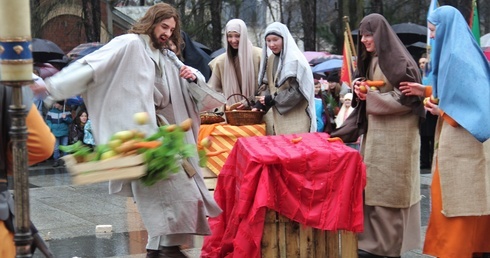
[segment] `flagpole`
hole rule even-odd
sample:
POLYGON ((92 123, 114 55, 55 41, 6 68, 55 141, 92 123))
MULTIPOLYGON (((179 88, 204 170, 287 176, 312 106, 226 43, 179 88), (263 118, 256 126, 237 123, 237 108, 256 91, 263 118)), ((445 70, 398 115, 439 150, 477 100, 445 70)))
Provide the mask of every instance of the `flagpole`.
MULTIPOLYGON (((354 45, 353 40, 349 23, 349 18, 348 16, 344 16, 343 19, 345 23, 345 29, 347 32, 349 39, 349 44, 351 48, 351 50, 354 56, 358 57, 357 56, 356 50, 354 45)), ((358 37, 360 36, 359 34, 358 37)))

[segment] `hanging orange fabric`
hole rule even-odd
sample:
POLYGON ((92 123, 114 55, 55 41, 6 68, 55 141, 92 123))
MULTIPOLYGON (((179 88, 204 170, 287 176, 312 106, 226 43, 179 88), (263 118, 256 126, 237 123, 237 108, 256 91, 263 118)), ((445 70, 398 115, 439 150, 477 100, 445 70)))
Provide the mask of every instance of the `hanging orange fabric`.
POLYGON ((0 221, 0 239, 2 239, 2 243, 0 246, 0 257, 15 257, 16 253, 14 241, 14 236, 12 232, 8 231, 8 230, 5 226, 4 221, 0 221), (12 244, 8 244, 9 241, 12 244))
POLYGON ((472 257, 472 253, 483 252, 490 252, 490 242, 487 235, 490 231, 490 215, 484 216, 471 216, 453 217, 449 218, 444 216, 440 211, 442 210, 442 200, 438 166, 436 164, 436 169, 434 173, 431 189, 432 209, 426 234, 423 253, 442 258, 451 258, 472 257))

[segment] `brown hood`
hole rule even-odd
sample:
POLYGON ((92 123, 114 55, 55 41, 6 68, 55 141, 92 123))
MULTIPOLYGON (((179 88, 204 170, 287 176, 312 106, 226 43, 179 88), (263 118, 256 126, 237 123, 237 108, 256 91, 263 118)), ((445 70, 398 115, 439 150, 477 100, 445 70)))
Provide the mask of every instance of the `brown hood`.
MULTIPOLYGON (((359 58, 358 65, 359 76, 365 76, 371 59, 371 53, 367 52, 365 46, 360 42, 362 35, 373 35, 380 68, 390 83, 395 87, 399 87, 400 82, 407 81, 421 83, 421 75, 417 64, 404 45, 393 30, 385 18, 379 14, 370 14, 363 18, 359 26, 358 47, 359 58)), ((414 96, 408 96, 402 95, 400 99, 401 104, 412 107, 412 112, 423 117, 425 113, 422 102, 422 97, 414 96)))

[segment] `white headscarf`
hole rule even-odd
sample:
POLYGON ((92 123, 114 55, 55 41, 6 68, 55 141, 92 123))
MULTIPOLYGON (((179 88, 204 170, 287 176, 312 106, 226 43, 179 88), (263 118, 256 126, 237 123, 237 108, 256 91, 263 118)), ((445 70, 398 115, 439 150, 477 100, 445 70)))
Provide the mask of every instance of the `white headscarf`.
POLYGON ((353 95, 352 93, 346 93, 344 96, 344 103, 339 111, 337 116, 335 119, 335 123, 337 127, 337 128, 341 126, 345 120, 350 114, 355 109, 351 106, 350 106, 347 108, 345 104, 345 100, 348 99, 351 101, 352 101, 353 95))
MULTIPOLYGON (((232 52, 232 48, 226 39, 226 48, 227 58, 225 59, 224 70, 224 85, 223 90, 225 96, 229 96, 234 93, 242 93, 243 96, 249 97, 255 95, 256 86, 255 77, 255 73, 253 61, 253 47, 252 43, 248 38, 248 32, 247 27, 243 20, 237 19, 232 19, 227 24, 225 28, 225 38, 229 32, 236 32, 240 34, 240 39, 238 49, 239 64, 241 71, 241 88, 240 90, 233 60, 232 52)), ((229 99, 228 103, 235 103, 244 99, 239 96, 234 96, 229 99)))
MULTIPOLYGON (((287 27, 283 24, 278 22, 274 22, 267 27, 264 34, 264 43, 259 74, 258 85, 268 84, 266 73, 268 57, 267 50, 268 48, 265 39, 271 33, 281 36, 283 39, 283 47, 279 57, 278 67, 276 73, 276 87, 281 86, 289 77, 295 77, 299 84, 299 89, 308 102, 308 107, 307 111, 311 119, 316 117, 314 98, 314 80, 311 68, 303 53, 298 47, 287 27)), ((311 124, 316 126, 315 118, 311 124)), ((311 131, 316 131, 316 129, 312 129, 311 131)))

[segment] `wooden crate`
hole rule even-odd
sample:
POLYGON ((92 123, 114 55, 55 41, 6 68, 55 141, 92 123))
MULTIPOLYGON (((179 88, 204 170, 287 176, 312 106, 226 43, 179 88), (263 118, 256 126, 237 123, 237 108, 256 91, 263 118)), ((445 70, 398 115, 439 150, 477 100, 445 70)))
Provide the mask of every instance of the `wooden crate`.
POLYGON ((290 258, 294 257, 301 258, 357 258, 357 236, 355 233, 346 231, 325 231, 308 227, 292 221, 272 210, 267 210, 263 235, 262 234, 261 248, 262 258, 290 258))
POLYGON ((208 168, 206 167, 205 166, 202 170, 205 183, 209 191, 213 194, 216 187, 217 181, 217 175, 208 168))
POLYGON ((136 179, 146 175, 146 166, 144 163, 144 159, 143 155, 133 155, 122 157, 117 157, 100 161, 77 163, 76 159, 71 155, 62 157, 65 162, 66 167, 72 178, 72 183, 76 185, 96 183, 112 180, 131 179, 136 179))

